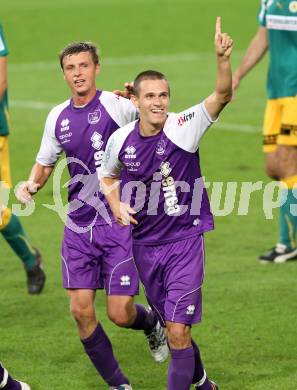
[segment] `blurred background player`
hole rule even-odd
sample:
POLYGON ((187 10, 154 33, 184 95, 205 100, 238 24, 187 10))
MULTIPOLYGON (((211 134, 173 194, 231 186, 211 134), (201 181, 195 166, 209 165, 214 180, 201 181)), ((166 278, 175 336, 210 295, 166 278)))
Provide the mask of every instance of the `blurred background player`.
POLYGON ((283 197, 283 203, 280 208, 279 229, 279 236, 278 243, 269 251, 259 257, 260 261, 265 263, 274 262, 280 263, 292 259, 297 259, 296 233, 297 229, 297 216, 290 209, 292 205, 296 204, 296 198, 293 194, 293 188, 297 181, 297 42, 297 1, 287 0, 262 0, 258 20, 260 25, 256 34, 252 40, 240 65, 234 74, 233 83, 233 89, 238 88, 241 79, 261 60, 268 49, 270 56, 267 85, 268 99, 264 120, 264 143, 263 148, 265 155, 267 175, 276 180, 280 180, 284 184, 283 197))
POLYGON ((198 390, 215 390, 219 387, 208 378, 204 369, 198 346, 191 336, 191 326, 201 321, 202 311, 202 295, 201 291, 204 275, 204 233, 213 229, 213 219, 207 194, 203 184, 198 151, 200 139, 215 120, 232 97, 232 76, 230 63, 233 41, 227 34, 221 32, 221 19, 217 17, 215 41, 217 64, 217 81, 215 91, 201 103, 195 105, 180 113, 168 113, 170 98, 170 88, 167 80, 162 73, 149 70, 139 74, 133 84, 134 94, 131 98, 140 113, 140 120, 129 124, 115 132, 108 141, 102 172, 102 185, 115 219, 123 227, 133 223, 134 257, 148 300, 161 319, 162 325, 166 327, 171 356, 167 386, 167 390, 189 390, 192 384, 198 390), (141 206, 137 205, 138 192, 135 187, 130 200, 136 211, 120 200, 119 181, 123 170, 128 181, 139 184, 145 200, 138 200, 141 206), (131 155, 135 160, 131 165, 131 155))
POLYGON ((7 371, 0 362, 0 389, 7 390, 31 390, 29 385, 27 384, 12 378, 7 371))
MULTIPOLYGON (((16 254, 23 262, 26 271, 28 291, 31 294, 38 294, 42 291, 45 281, 45 274, 42 268, 41 261, 41 256, 38 250, 32 247, 18 217, 12 213, 12 209, 0 205, 0 231, 3 237, 11 247, 16 254)), ((8 139, 9 131, 8 104, 8 98, 7 87, 8 83, 7 70, 7 63, 8 51, 3 32, 2 25, 0 25, 0 185, 11 188, 12 184, 10 172, 8 139)))

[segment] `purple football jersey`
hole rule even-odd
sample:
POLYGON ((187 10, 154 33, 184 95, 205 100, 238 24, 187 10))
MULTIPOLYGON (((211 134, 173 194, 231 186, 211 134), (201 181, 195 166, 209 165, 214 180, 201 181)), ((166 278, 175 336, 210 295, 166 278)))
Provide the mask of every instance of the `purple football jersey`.
POLYGON ((102 91, 97 91, 95 96, 87 105, 80 107, 75 107, 72 99, 57 106, 50 112, 47 119, 40 149, 36 161, 40 164, 46 166, 54 166, 63 150, 66 155, 68 168, 71 179, 68 185, 69 217, 71 222, 80 227, 105 224, 110 221, 110 213, 109 208, 102 194, 99 190, 98 173, 100 169, 107 141, 114 131, 132 121, 137 117, 137 111, 129 100, 119 97, 110 92, 102 91))
POLYGON ((200 139, 212 122, 203 102, 179 114, 170 113, 162 130, 157 135, 145 137, 140 134, 138 120, 116 131, 109 140, 102 170, 102 176, 117 177, 124 168, 128 182, 123 186, 122 193, 123 200, 130 203, 137 212, 135 217, 139 223, 133 229, 134 242, 149 245, 164 243, 191 237, 213 229, 213 219, 207 194, 205 190, 200 167, 198 148, 200 139))

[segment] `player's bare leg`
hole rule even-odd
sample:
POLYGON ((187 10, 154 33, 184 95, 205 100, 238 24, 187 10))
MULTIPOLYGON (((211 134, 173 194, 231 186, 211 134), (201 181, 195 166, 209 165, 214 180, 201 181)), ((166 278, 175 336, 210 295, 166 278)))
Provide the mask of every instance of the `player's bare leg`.
POLYGON ((107 298, 107 312, 109 319, 113 322, 118 326, 123 327, 131 327, 135 321, 137 316, 137 311, 133 301, 133 297, 128 296, 110 295, 107 298))
POLYGON ((280 220, 279 222, 280 228, 278 244, 258 259, 263 263, 282 263, 289 260, 297 259, 297 246, 296 242, 297 224, 297 217, 296 212, 294 212, 296 201, 293 191, 294 186, 297 184, 297 146, 278 145, 275 151, 270 153, 266 153, 266 171, 268 175, 274 179, 279 180, 283 183, 284 187, 282 204, 280 208, 280 220))
POLYGON ((134 303, 133 297, 128 296, 110 295, 107 298, 107 308, 109 319, 119 326, 136 330, 143 330, 148 340, 149 347, 151 354, 156 362, 164 362, 167 358, 169 353, 164 330, 161 326, 156 316, 152 310, 146 308, 142 305, 134 303))

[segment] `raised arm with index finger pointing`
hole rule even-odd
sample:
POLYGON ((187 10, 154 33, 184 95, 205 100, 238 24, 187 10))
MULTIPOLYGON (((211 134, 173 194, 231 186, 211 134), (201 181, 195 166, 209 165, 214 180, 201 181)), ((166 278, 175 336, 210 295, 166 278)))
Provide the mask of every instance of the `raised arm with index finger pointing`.
POLYGON ((219 114, 224 107, 232 98, 232 74, 230 61, 230 57, 233 47, 233 41, 230 36, 226 33, 221 33, 221 17, 217 17, 216 21, 215 30, 215 37, 214 41, 217 60, 217 75, 216 86, 215 90, 205 101, 205 105, 208 112, 214 120, 219 114))

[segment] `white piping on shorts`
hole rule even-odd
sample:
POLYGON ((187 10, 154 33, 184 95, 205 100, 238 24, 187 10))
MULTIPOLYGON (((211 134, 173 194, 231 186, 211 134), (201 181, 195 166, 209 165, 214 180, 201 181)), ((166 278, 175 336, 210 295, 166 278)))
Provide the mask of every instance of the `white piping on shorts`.
POLYGON ((110 295, 111 283, 112 277, 114 272, 117 267, 126 262, 130 261, 134 259, 133 256, 117 264, 113 269, 110 277, 108 291, 108 295, 110 295))
POLYGON ((5 387, 7 383, 8 377, 8 372, 3 366, 4 372, 3 379, 1 383, 0 382, 0 387, 1 389, 5 387))
POLYGON ((174 318, 177 307, 178 303, 179 305, 180 300, 184 298, 186 296, 200 289, 201 288, 201 284, 199 287, 185 294, 179 298, 175 306, 172 317, 171 321, 174 322, 174 318))
POLYGON ((142 283, 145 295, 147 298, 147 300, 150 306, 153 307, 156 312, 158 312, 159 316, 159 317, 161 320, 164 326, 166 326, 166 322, 164 318, 162 316, 158 309, 157 309, 155 305, 152 304, 148 298, 145 287, 142 283))
POLYGON ((157 309, 155 305, 151 305, 155 308, 153 309, 158 312, 159 317, 161 320, 164 326, 166 326, 166 322, 164 318, 162 316, 158 309, 157 309))
POLYGON ((90 243, 92 243, 93 239, 93 228, 91 225, 90 232, 90 243))
POLYGON ((202 239, 202 244, 203 260, 203 272, 202 281, 203 283, 205 272, 205 245, 204 240, 204 236, 203 234, 201 235, 202 239))
POLYGON ((204 236, 205 235, 201 234, 202 242, 203 261, 203 274, 200 286, 192 291, 185 294, 179 298, 175 306, 172 317, 172 322, 174 322, 174 318, 178 303, 182 299, 186 296, 200 289, 203 283, 204 276, 205 258, 204 240, 204 236))
POLYGON ((67 276, 67 284, 68 284, 67 288, 70 288, 70 281, 69 272, 66 260, 65 259, 62 255, 61 258, 62 256, 62 261, 63 261, 66 268, 67 276))

